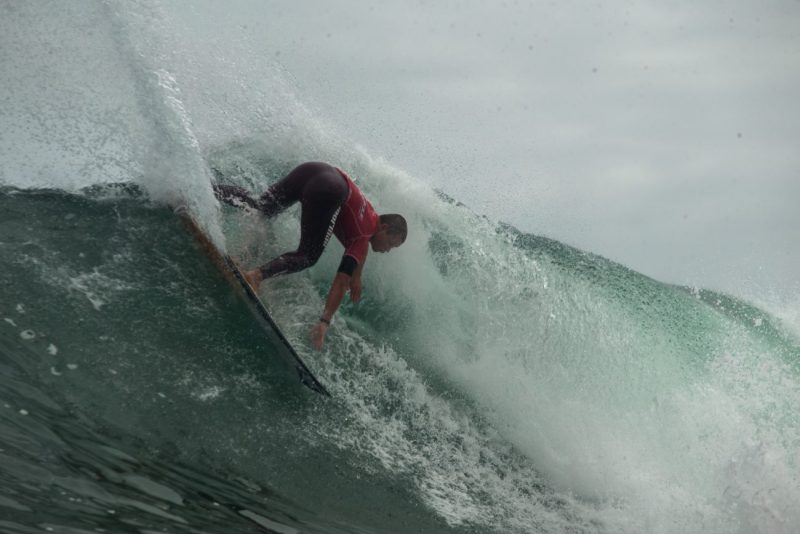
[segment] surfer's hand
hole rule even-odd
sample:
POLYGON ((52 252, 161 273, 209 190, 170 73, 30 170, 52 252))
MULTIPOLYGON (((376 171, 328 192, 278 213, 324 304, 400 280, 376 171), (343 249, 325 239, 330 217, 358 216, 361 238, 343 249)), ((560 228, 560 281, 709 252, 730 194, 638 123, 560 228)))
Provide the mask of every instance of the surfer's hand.
POLYGON ((255 270, 248 271, 243 274, 248 283, 252 286, 255 291, 258 291, 261 282, 263 278, 259 269, 253 269, 255 270))
POLYGON ((311 339, 313 348, 318 351, 321 350, 324 340, 328 325, 320 320, 312 329, 311 334, 311 339))
POLYGON ((350 281, 350 297, 352 302, 356 303, 360 300, 362 291, 361 281, 359 277, 353 276, 350 281))

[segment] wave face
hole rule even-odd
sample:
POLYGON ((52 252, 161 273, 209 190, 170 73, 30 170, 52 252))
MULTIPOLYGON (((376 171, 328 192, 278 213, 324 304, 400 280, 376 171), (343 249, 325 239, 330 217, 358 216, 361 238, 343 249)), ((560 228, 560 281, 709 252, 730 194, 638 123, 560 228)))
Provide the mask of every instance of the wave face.
POLYGON ((218 50, 186 33, 154 2, 79 4, 12 4, 0 22, 4 98, 18 104, 0 116, 13 135, 0 138, 0 453, 0 527, 11 532, 37 528, 121 531, 347 532, 794 532, 800 527, 800 420, 800 341, 767 313, 727 295, 660 283, 602 258, 479 216, 456 201, 359 150, 298 102, 275 64, 242 62, 252 50, 218 50), (249 266, 295 247, 299 231, 296 207, 274 220, 216 205, 209 185, 215 178, 259 191, 303 160, 329 160, 349 170, 379 211, 400 211, 409 219, 410 239, 401 249, 369 259, 362 303, 342 306, 322 353, 309 351, 308 323, 319 315, 340 250, 334 242, 317 265, 303 273, 268 281, 261 292, 288 336, 334 396, 327 402, 295 383, 247 311, 206 258, 167 204, 186 204, 220 244, 249 266))

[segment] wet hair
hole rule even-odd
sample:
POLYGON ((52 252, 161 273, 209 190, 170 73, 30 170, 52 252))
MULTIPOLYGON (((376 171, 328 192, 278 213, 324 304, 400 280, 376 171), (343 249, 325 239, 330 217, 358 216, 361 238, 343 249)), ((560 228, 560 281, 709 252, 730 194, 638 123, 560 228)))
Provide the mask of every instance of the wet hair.
POLYGON ((398 214, 384 214, 379 216, 380 224, 388 224, 387 234, 398 236, 402 239, 401 243, 405 241, 407 236, 407 223, 404 217, 398 214))

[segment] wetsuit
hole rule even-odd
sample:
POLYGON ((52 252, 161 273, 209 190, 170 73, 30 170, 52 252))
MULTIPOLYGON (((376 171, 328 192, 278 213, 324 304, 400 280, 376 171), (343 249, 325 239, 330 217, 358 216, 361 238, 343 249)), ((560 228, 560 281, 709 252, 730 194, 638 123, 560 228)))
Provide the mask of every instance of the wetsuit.
POLYGON ((271 186, 256 201, 241 187, 229 185, 215 185, 214 190, 219 199, 233 205, 244 204, 260 211, 268 217, 273 217, 298 201, 302 204, 300 243, 295 251, 285 253, 259 268, 263 278, 300 271, 315 264, 321 255, 331 235, 335 234, 345 247, 345 252, 338 271, 352 275, 358 265, 364 262, 368 250, 369 240, 379 228, 378 216, 370 204, 348 176, 341 170, 324 163, 311 162, 299 165, 285 177, 271 186))

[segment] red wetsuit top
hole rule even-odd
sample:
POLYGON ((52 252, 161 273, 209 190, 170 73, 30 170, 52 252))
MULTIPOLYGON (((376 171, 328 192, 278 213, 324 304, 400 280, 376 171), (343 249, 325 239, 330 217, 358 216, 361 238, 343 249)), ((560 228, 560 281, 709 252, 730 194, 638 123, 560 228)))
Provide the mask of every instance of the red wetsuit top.
POLYGON ((346 181, 349 189, 349 193, 345 202, 342 206, 333 229, 333 233, 345 248, 344 255, 352 257, 361 266, 365 261, 369 245, 369 239, 379 230, 379 217, 372 206, 355 184, 345 172, 337 168, 346 181))

